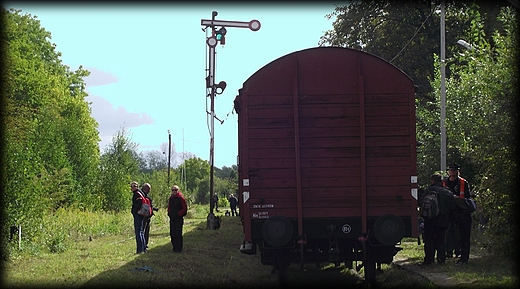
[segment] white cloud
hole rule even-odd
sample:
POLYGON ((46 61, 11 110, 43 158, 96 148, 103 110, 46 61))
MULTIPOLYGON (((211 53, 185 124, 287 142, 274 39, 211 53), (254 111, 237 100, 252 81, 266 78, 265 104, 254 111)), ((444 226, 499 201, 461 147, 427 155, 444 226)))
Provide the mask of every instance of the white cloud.
POLYGON ((119 80, 117 77, 110 73, 99 70, 95 68, 84 68, 92 73, 89 76, 84 79, 87 86, 88 87, 100 86, 118 82, 119 80))

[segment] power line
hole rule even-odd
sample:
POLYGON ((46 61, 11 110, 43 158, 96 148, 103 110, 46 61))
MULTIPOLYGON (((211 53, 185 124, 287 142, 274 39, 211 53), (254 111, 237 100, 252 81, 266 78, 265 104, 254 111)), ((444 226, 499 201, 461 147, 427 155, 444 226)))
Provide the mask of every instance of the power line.
POLYGON ((416 30, 414 34, 406 44, 389 62, 392 63, 399 54, 406 49, 406 48, 413 39, 418 33, 421 28, 423 28, 423 27, 425 23, 433 13, 433 12, 437 10, 437 7, 436 9, 432 9, 431 13, 430 13, 422 23, 420 27, 416 30))

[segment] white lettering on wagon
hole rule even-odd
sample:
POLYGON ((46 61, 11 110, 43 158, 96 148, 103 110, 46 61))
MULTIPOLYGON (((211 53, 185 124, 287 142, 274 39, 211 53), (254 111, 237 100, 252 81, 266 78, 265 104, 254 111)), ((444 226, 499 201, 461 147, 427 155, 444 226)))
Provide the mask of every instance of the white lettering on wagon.
POLYGON ((344 224, 342 227, 342 232, 346 234, 349 234, 352 230, 351 226, 348 224, 344 224))
POLYGON ((272 204, 253 204, 253 209, 264 208, 274 208, 274 205, 272 204))
POLYGON ((266 210, 265 212, 261 212, 255 213, 252 214, 252 218, 259 219, 265 219, 269 218, 269 214, 266 210))

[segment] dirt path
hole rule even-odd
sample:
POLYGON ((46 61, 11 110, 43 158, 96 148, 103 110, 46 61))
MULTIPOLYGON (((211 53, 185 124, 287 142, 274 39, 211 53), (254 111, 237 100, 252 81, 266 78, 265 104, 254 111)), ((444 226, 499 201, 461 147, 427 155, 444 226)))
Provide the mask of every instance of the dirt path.
POLYGON ((429 280, 437 286, 448 287, 456 286, 458 283, 445 273, 438 273, 425 271, 425 269, 419 266, 414 262, 413 263, 406 259, 394 258, 394 264, 399 266, 404 269, 427 278, 429 280))
MULTIPOLYGON (((434 284, 440 287, 455 287, 464 284, 466 285, 475 282, 472 280, 462 280, 449 276, 447 272, 435 272, 437 266, 450 266, 449 262, 450 263, 455 263, 457 259, 447 260, 447 265, 442 265, 434 264, 430 266, 426 267, 422 267, 417 264, 417 261, 412 261, 412 262, 408 259, 396 256, 394 260, 394 264, 399 266, 404 269, 414 273, 420 275, 429 280, 434 284)), ((470 255, 470 257, 475 257, 474 255, 470 255)))

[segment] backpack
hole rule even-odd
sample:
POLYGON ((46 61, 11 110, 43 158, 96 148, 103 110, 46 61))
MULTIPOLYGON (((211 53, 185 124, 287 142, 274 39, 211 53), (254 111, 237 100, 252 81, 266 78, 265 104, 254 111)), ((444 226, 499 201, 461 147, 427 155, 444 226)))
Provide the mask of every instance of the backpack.
POLYGON ((420 209, 420 213, 421 217, 428 219, 431 219, 437 217, 440 213, 438 197, 438 193, 436 191, 432 190, 428 192, 427 192, 422 201, 420 209))
POLYGON ((140 198, 142 202, 141 206, 137 213, 142 216, 146 217, 150 217, 152 214, 152 208, 150 200, 146 197, 139 191, 138 192, 141 196, 140 198))

